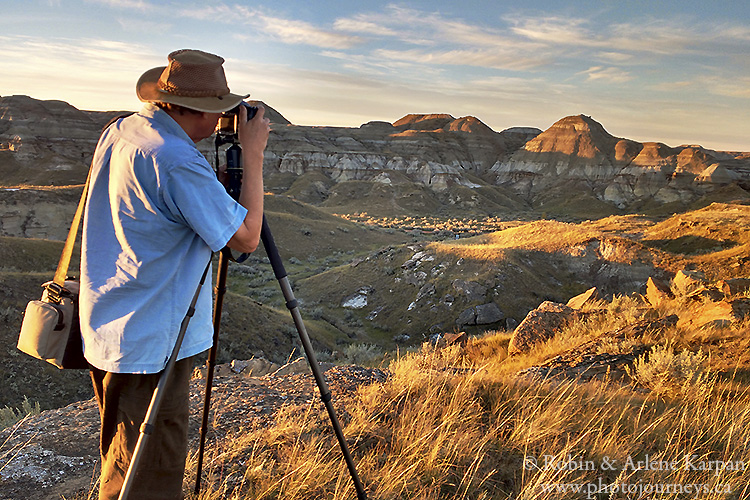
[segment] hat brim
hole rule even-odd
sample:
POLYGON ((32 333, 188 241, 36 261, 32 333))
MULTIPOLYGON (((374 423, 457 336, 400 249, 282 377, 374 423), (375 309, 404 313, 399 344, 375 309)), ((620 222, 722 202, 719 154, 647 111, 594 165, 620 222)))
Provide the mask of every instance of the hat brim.
POLYGON ((214 97, 188 97, 172 95, 161 91, 158 87, 158 82, 162 73, 167 67, 156 67, 145 72, 139 79, 136 86, 136 92, 139 99, 144 102, 162 102, 174 104, 198 111, 214 113, 227 111, 239 105, 250 94, 244 96, 231 93, 222 96, 214 97))

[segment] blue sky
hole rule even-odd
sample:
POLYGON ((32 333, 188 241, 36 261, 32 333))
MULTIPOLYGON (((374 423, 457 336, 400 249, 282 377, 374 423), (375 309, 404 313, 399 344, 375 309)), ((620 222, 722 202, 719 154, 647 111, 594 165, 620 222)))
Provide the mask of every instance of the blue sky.
POLYGON ((659 141, 670 145, 701 144, 709 148, 750 151, 750 7, 747 2, 648 1, 510 2, 490 0, 386 2, 380 1, 228 1, 86 0, 0 1, 0 95, 23 94, 39 99, 62 99, 81 109, 140 109, 133 84, 145 69, 166 64, 166 54, 179 48, 196 48, 223 55, 231 91, 251 94, 299 125, 357 126, 370 120, 394 121, 409 113, 448 113, 456 117, 474 115, 497 131, 514 126, 531 126, 546 129, 564 115, 589 114, 614 135, 641 141, 659 141))

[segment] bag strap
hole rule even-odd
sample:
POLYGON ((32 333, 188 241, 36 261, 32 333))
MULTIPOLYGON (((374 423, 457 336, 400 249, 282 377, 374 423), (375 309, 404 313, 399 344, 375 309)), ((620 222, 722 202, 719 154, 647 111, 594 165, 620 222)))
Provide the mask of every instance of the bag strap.
MULTIPOLYGON (((74 218, 72 223, 53 279, 53 283, 60 289, 64 288, 64 285, 78 232, 84 209, 92 173, 94 161, 92 157, 92 160, 86 182, 83 189, 74 218)), ((134 113, 127 113, 118 116, 109 121, 106 126, 102 129, 102 134, 113 124, 120 119, 129 116, 134 113)))
POLYGON ((68 270, 79 228, 86 200, 93 164, 93 159, 91 168, 90 166, 86 182, 84 185, 82 193, 61 255, 53 281, 58 287, 63 287, 68 270))

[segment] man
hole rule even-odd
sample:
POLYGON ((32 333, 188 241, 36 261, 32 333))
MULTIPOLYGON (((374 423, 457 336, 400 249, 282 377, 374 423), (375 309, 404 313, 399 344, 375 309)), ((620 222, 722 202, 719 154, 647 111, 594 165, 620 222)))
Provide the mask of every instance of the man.
MULTIPOLYGON (((168 55, 168 66, 148 70, 138 81, 136 91, 140 100, 146 103, 140 112, 117 121, 103 133, 95 153, 84 220, 81 267, 80 315, 85 357, 92 366, 91 376, 101 415, 100 449, 102 464, 99 499, 117 499, 155 386, 173 348, 182 322, 211 254, 226 246, 241 252, 251 252, 258 246, 263 210, 262 162, 270 128, 262 106, 249 122, 244 106, 240 106, 238 133, 243 153, 243 181, 238 203, 230 197, 195 144, 212 134, 221 113, 237 106, 245 97, 230 93, 219 56, 196 50, 179 50, 168 55)), ((204 286, 190 322, 153 433, 144 452, 129 497, 133 499, 182 499, 182 483, 187 452, 188 384, 192 369, 191 357, 209 348, 212 342, 211 287, 204 286)))

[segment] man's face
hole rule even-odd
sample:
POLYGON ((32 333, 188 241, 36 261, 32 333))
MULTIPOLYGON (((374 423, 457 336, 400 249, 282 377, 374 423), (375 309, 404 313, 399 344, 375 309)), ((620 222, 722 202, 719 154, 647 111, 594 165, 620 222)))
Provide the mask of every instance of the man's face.
POLYGON ((195 142, 197 142, 203 139, 210 137, 214 133, 219 119, 222 113, 214 113, 204 112, 202 116, 199 137, 195 142))

